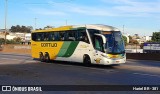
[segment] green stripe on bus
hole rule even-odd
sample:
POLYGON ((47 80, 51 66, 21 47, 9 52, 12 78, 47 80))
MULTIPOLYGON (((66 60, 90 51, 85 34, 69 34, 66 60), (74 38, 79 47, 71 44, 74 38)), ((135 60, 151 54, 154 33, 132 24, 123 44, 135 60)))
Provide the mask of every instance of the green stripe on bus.
POLYGON ((74 42, 71 42, 70 46, 68 47, 67 51, 63 57, 70 57, 74 52, 79 42, 76 41, 72 41, 74 42))
POLYGON ((68 48, 71 43, 72 42, 64 42, 57 56, 59 57, 63 57, 67 51, 68 48))

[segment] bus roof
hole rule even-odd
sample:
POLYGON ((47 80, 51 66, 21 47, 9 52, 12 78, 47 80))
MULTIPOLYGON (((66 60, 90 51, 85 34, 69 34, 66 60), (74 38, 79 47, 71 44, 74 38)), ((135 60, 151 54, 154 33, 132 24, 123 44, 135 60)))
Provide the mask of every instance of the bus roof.
POLYGON ((61 31, 74 30, 85 28, 88 29, 94 29, 104 31, 120 31, 120 30, 114 27, 106 25, 98 24, 90 24, 86 25, 77 25, 67 26, 63 26, 56 28, 49 29, 43 30, 37 30, 32 32, 42 32, 55 31, 61 31))

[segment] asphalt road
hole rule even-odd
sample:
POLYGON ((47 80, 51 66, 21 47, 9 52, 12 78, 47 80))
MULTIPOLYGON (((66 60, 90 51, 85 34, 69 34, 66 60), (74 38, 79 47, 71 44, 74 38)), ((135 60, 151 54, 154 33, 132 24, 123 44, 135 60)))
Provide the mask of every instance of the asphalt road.
MULTIPOLYGON (((0 53, 0 84, 3 85, 160 85, 160 61, 155 61, 135 60, 127 60, 126 64, 123 64, 119 66, 101 66, 93 65, 90 67, 86 67, 81 64, 77 64, 65 62, 60 62, 54 61, 51 63, 42 63, 37 60, 33 60, 30 55, 12 54, 8 54, 0 53)), ((156 94, 160 94, 160 92, 144 92, 144 94, 148 94, 152 93, 156 94)), ((140 93, 136 92, 132 93, 133 92, 128 92, 126 93, 132 94, 139 93, 137 94, 142 94, 142 92, 140 93)), ((75 94, 75 92, 69 92, 69 93, 75 94)), ((120 93, 124 94, 127 92, 122 92, 120 93)), ((87 94, 91 94, 88 91, 87 94)), ((60 93, 65 93, 63 92, 57 92, 60 93)), ((103 92, 102 92, 98 94, 105 93, 103 92)), ((112 93, 114 92, 109 92, 112 93)))

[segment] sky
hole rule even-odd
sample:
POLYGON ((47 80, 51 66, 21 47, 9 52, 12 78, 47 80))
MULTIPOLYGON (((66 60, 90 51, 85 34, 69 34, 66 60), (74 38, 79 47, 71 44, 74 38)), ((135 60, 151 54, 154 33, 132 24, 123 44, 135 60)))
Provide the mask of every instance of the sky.
MULTIPOLYGON (((152 35, 153 32, 158 32, 160 29, 160 0, 8 0, 7 17, 7 28, 10 28, 12 26, 18 25, 33 26, 35 29, 35 18, 37 19, 36 22, 36 28, 42 28, 48 25, 57 27, 59 26, 66 25, 66 20, 68 25, 94 24, 103 24, 112 26, 116 27, 122 31, 123 31, 123 25, 124 27, 124 32, 132 35, 134 34, 138 34, 142 36, 146 35, 147 36, 152 35)), ((0 0, 0 29, 4 29, 5 9, 5 1, 7 0, 0 0)))

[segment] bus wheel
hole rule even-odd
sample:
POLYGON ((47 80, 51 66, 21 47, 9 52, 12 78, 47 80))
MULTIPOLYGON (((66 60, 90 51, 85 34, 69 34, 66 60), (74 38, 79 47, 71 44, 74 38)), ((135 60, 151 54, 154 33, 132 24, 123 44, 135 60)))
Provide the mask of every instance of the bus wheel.
POLYGON ((48 53, 46 53, 45 56, 45 62, 48 63, 50 62, 50 57, 48 53))
POLYGON ((39 57, 40 61, 43 62, 44 62, 44 57, 42 52, 40 52, 39 57))
POLYGON ((85 66, 89 67, 91 64, 91 60, 89 56, 88 55, 84 55, 83 62, 85 66))

